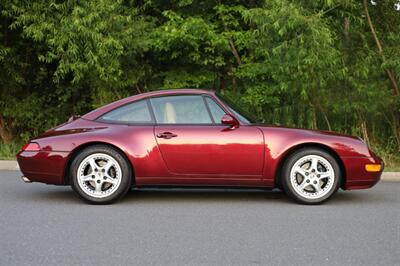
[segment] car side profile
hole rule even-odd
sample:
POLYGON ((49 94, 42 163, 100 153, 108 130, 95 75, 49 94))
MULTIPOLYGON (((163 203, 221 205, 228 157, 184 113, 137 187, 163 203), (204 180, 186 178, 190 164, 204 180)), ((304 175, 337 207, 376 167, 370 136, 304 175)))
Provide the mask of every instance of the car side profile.
POLYGON ((70 185, 81 198, 91 203, 103 204, 112 202, 122 197, 132 188, 191 186, 277 188, 283 189, 289 197, 302 204, 317 204, 326 201, 340 188, 346 190, 370 188, 379 181, 383 168, 383 161, 371 151, 362 139, 331 132, 281 127, 257 124, 227 99, 213 91, 192 89, 158 91, 140 94, 114 102, 45 132, 27 143, 16 156, 25 182, 38 182, 57 185, 70 185))

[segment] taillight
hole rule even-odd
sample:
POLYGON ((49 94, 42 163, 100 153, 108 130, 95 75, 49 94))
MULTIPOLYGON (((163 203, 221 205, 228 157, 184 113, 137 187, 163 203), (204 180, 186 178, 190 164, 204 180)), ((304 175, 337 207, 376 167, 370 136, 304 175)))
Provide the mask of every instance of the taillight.
POLYGON ((40 148, 39 144, 34 142, 31 142, 26 144, 22 147, 22 151, 39 151, 40 149, 40 148))

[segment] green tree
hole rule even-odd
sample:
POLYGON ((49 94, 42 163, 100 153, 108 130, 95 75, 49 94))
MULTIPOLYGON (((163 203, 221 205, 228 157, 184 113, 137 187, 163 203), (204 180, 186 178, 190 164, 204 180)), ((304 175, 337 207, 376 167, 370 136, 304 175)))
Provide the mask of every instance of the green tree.
POLYGON ((228 0, 175 0, 171 1, 149 0, 112 1, 108 0, 84 1, 72 0, 60 1, 50 0, 12 1, 0 0, 0 140, 5 143, 25 140, 52 126, 64 121, 72 114, 82 114, 94 108, 123 97, 151 90, 173 88, 211 88, 236 99, 267 123, 318 129, 328 129, 361 136, 391 160, 399 160, 400 140, 400 97, 398 92, 400 73, 400 6, 399 0, 382 1, 332 0, 307 1, 277 0, 228 0))

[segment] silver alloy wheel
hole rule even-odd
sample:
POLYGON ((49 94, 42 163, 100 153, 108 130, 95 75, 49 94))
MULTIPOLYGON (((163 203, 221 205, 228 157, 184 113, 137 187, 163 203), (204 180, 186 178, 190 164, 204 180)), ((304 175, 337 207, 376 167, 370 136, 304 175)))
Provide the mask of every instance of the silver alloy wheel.
POLYGON ((329 193, 332 189, 334 185, 336 176, 333 168, 330 162, 323 157, 316 155, 308 155, 302 157, 296 161, 291 169, 290 174, 290 182, 296 193, 305 198, 310 199, 318 199, 324 196, 329 193))
POLYGON ((89 156, 84 159, 80 164, 77 171, 77 180, 80 188, 88 195, 95 198, 103 198, 111 195, 117 190, 121 183, 122 172, 121 168, 119 164, 112 156, 102 153, 97 153, 89 156))

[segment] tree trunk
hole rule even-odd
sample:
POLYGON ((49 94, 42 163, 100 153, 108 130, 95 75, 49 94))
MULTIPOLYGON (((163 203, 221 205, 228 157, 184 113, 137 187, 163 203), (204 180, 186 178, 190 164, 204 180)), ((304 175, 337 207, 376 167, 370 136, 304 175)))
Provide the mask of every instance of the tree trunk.
POLYGON ((14 138, 12 132, 8 129, 5 121, 3 117, 1 115, 0 117, 0 137, 5 144, 10 144, 14 138))
POLYGON ((317 121, 317 117, 316 110, 313 106, 312 111, 313 109, 312 114, 312 129, 318 129, 317 121))
MULTIPOLYGON (((232 38, 233 37, 229 37, 228 41, 230 49, 236 61, 238 66, 242 65, 241 64, 241 59, 239 54, 237 50, 234 42, 232 38)), ((224 28, 224 31, 228 33, 229 31, 229 30, 222 17, 221 18, 222 24, 224 28)), ((219 4, 221 4, 221 1, 219 1, 219 4)))
MULTIPOLYGON (((366 17, 372 34, 377 47, 380 54, 381 54, 382 60, 384 63, 385 61, 385 57, 383 53, 383 49, 379 39, 377 35, 376 31, 369 13, 367 0, 363 0, 363 3, 366 17)), ((399 88, 395 76, 391 70, 387 69, 386 72, 389 79, 391 83, 394 95, 398 96, 399 94, 399 88)))
POLYGON ((323 110, 324 109, 320 108, 322 114, 328 127, 328 130, 331 131, 332 131, 331 125, 328 118, 326 114, 323 110))
MULTIPOLYGON (((369 13, 367 0, 363 0, 363 3, 366 17, 372 34, 380 55, 381 55, 382 61, 385 62, 385 55, 384 55, 382 46, 378 37, 376 31, 369 13)), ((398 118, 399 114, 400 113, 396 110, 395 109, 393 113, 394 117, 393 126, 394 136, 396 139, 397 144, 400 148, 400 131, 399 133, 400 127, 400 122, 398 118)), ((389 79, 393 91, 393 95, 398 97, 400 94, 399 86, 398 86, 396 78, 392 70, 388 69, 387 68, 386 73, 389 79)))
POLYGON ((393 114, 393 121, 392 125, 393 131, 394 136, 397 143, 398 150, 400 151, 400 120, 397 112, 393 114))
POLYGON ((368 144, 369 144, 368 130, 367 127, 365 120, 363 122, 362 120, 361 127, 362 133, 364 141, 368 144))
POLYGON ((232 39, 233 38, 229 38, 229 43, 231 50, 232 53, 235 58, 238 65, 239 67, 241 64, 241 59, 234 43, 232 39))
POLYGON ((225 90, 226 86, 226 81, 224 77, 224 75, 221 75, 219 79, 219 91, 221 92, 225 90))

